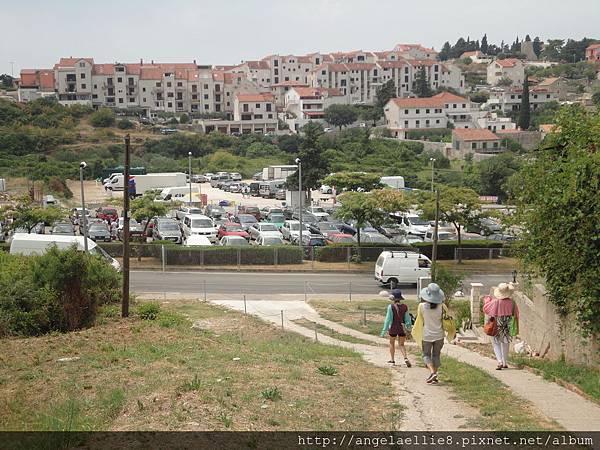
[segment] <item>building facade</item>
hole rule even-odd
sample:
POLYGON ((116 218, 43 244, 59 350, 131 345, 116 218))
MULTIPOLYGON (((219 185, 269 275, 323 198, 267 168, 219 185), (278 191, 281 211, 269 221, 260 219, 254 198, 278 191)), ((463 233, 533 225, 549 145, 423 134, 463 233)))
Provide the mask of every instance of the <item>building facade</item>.
POLYGON ((489 64, 487 68, 487 83, 496 87, 501 80, 506 79, 510 80, 513 85, 522 85, 524 81, 524 76, 525 76, 523 63, 519 60, 514 58, 506 58, 508 59, 496 60, 489 64))
POLYGON ((500 153, 503 149, 501 139, 491 131, 487 129, 455 129, 452 133, 452 148, 465 154, 468 153, 500 153))

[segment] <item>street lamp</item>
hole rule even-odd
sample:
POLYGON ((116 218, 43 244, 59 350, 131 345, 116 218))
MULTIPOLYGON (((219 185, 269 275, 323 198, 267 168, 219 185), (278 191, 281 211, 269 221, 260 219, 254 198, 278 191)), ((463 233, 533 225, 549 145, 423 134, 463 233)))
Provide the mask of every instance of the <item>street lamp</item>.
POLYGON ((302 167, 301 160, 297 157, 295 161, 298 166, 298 182, 299 204, 299 246, 302 251, 302 247, 303 249, 302 242, 303 220, 302 214, 303 216, 302 208, 303 204, 302 193, 302 167))
POLYGON ((436 160, 435 158, 430 158, 431 166, 431 192, 434 192, 434 164, 436 160))
POLYGON ((191 162, 192 152, 188 152, 188 165, 189 185, 189 201, 191 206, 192 200, 192 176, 191 167, 192 163, 191 162))
POLYGON ((84 249, 86 253, 88 252, 87 227, 86 211, 85 204, 84 193, 83 172, 87 165, 85 162, 81 162, 79 166, 80 170, 80 180, 81 194, 82 216, 83 227, 84 245, 84 249))

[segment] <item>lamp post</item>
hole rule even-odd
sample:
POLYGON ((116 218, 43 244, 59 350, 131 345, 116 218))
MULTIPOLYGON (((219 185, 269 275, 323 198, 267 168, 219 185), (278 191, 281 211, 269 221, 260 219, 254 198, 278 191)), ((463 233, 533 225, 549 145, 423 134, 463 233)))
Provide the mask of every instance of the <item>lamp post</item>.
POLYGON ((192 175, 191 168, 192 164, 191 162, 192 152, 188 152, 188 165, 189 185, 189 202, 191 206, 192 200, 192 175))
POLYGON ((298 181, 299 203, 299 237, 298 239, 301 252, 303 247, 302 244, 303 219, 302 215, 303 215, 302 209, 303 205, 302 184, 302 166, 301 161, 298 157, 295 161, 298 166, 298 181))
POLYGON ((433 194, 434 190, 434 164, 436 160, 435 158, 430 158, 431 166, 431 191, 433 194))
POLYGON ((83 175, 83 171, 87 166, 86 162, 81 162, 79 167, 80 169, 80 180, 81 194, 82 216, 83 227, 84 245, 84 249, 87 254, 88 250, 88 243, 87 236, 88 234, 87 227, 86 210, 85 205, 84 190, 83 175))

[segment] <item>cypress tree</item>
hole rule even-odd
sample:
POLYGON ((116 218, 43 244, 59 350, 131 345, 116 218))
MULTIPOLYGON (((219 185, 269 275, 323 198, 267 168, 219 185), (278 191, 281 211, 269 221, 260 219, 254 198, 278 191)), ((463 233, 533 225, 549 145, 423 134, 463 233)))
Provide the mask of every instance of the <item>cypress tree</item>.
POLYGON ((481 41, 480 48, 482 53, 487 54, 488 50, 488 47, 487 34, 484 34, 484 35, 481 41))
POLYGON ((518 123, 519 127, 523 130, 529 129, 530 123, 530 111, 529 88, 528 79, 526 75, 523 86, 521 104, 518 123))
POLYGON ((427 77, 426 71, 424 66, 422 66, 417 75, 415 91, 418 97, 430 97, 432 94, 427 77))

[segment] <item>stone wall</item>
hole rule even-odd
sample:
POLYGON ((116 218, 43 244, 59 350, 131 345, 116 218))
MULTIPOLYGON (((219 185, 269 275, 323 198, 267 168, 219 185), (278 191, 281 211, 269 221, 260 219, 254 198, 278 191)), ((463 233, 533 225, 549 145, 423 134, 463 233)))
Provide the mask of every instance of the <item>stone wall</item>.
POLYGON ((507 138, 512 140, 518 143, 526 150, 532 150, 537 148, 542 139, 542 134, 538 131, 528 131, 508 130, 504 130, 496 134, 503 139, 507 138))
POLYGON ((514 298, 520 310, 520 330, 519 337, 527 342, 533 350, 542 354, 547 350, 546 359, 559 359, 564 356, 565 360, 571 363, 600 366, 600 343, 598 338, 591 338, 587 340, 582 337, 575 319, 570 317, 562 318, 557 314, 553 305, 546 298, 546 292, 544 286, 536 283, 533 287, 530 298, 521 291, 516 292, 514 298))

